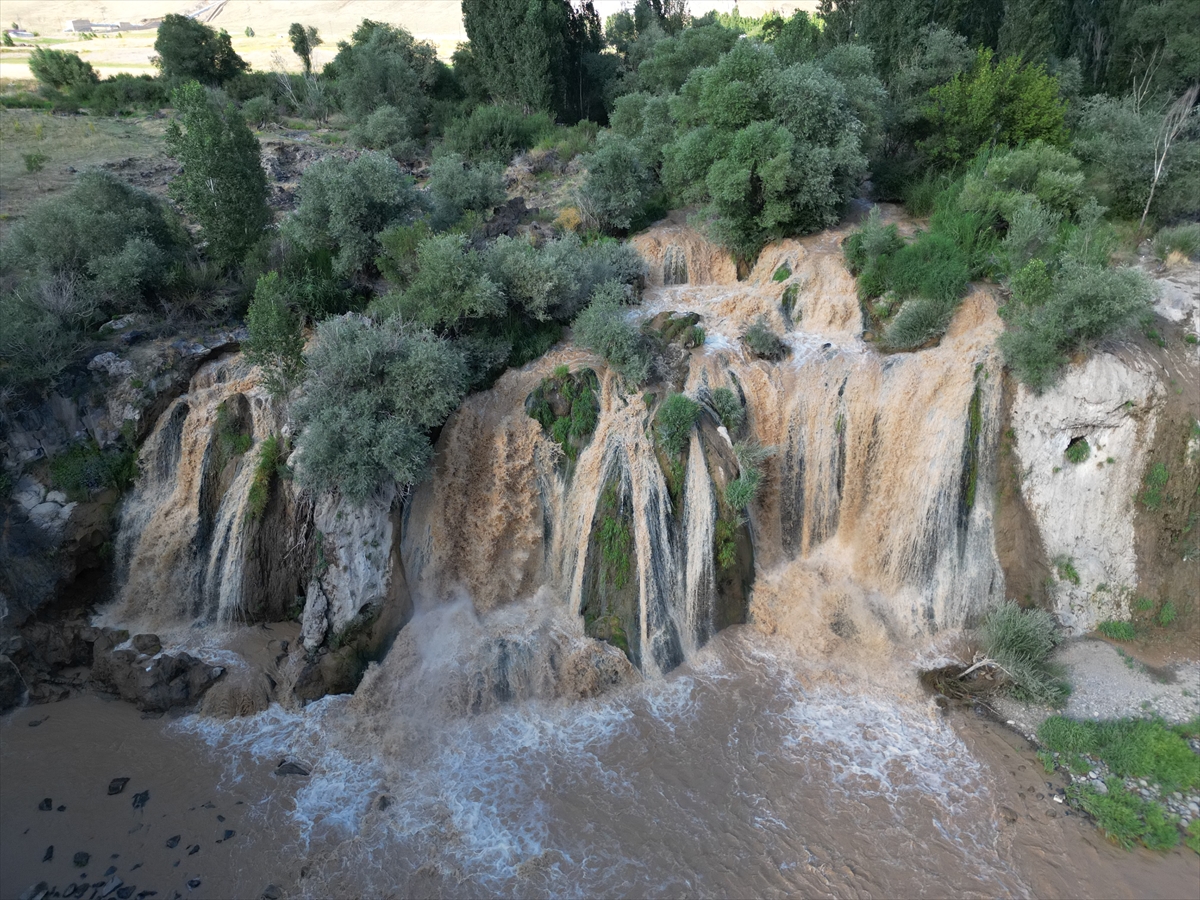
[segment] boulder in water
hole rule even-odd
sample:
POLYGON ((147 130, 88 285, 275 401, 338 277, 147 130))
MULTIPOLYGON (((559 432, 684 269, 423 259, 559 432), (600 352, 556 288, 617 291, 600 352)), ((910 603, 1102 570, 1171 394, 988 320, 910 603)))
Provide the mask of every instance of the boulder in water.
POLYGON ((309 770, 297 763, 290 761, 280 762, 274 774, 281 776, 295 775, 306 776, 310 774, 309 770))
POLYGON ((152 656, 158 653, 162 648, 161 641, 157 635, 153 634, 137 634, 132 639, 133 647, 140 653, 146 654, 152 656))
POLYGON ((108 786, 107 792, 109 796, 120 794, 131 779, 127 777, 119 777, 111 780, 108 786))

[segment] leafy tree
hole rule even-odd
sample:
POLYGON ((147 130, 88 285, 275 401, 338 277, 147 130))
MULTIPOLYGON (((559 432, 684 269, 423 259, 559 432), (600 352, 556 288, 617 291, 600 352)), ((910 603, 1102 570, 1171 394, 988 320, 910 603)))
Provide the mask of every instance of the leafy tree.
POLYGON ((411 180, 390 157, 378 152, 366 152, 351 162, 336 156, 319 161, 304 171, 298 189, 299 203, 296 210, 281 224, 281 231, 288 242, 306 252, 327 251, 332 255, 333 273, 341 277, 352 278, 366 271, 380 251, 379 234, 391 226, 409 221, 422 210, 422 201, 411 180))
POLYGON ((200 225, 213 258, 225 265, 237 264, 259 239, 271 219, 267 201, 267 182, 261 163, 261 146, 232 102, 222 110, 199 82, 191 81, 172 92, 172 102, 178 112, 167 128, 166 141, 169 154, 181 162, 182 172, 171 180, 169 192, 200 225))
POLYGON ((682 87, 695 69, 715 65, 722 56, 731 50, 738 39, 738 32, 715 24, 685 29, 675 37, 668 37, 654 43, 652 53, 636 70, 636 80, 632 82, 631 89, 652 93, 673 94, 682 87))
POLYGON ((351 126, 351 137, 359 146, 384 152, 396 159, 413 159, 420 151, 420 147, 414 138, 414 134, 419 131, 420 122, 414 123, 403 111, 391 106, 381 106, 351 126))
POLYGON ((308 359, 308 374, 293 413, 303 428, 298 436, 297 479, 302 486, 318 492, 337 491, 353 501, 362 502, 390 480, 406 487, 425 478, 433 453, 428 431, 441 425, 462 399, 467 380, 466 358, 453 345, 429 332, 393 319, 377 325, 354 315, 329 319, 318 326, 315 345, 308 359))
POLYGON ((586 83, 587 57, 598 55, 604 46, 599 19, 590 0, 576 8, 566 0, 462 0, 464 26, 470 41, 471 54, 493 101, 520 106, 527 112, 552 111, 568 122, 575 122, 593 110, 595 91, 586 83))
MULTIPOLYGON (((1150 190, 1155 171, 1155 143, 1164 131, 1165 110, 1151 103, 1139 104, 1134 97, 1113 98, 1098 94, 1085 102, 1075 136, 1074 149, 1090 165, 1103 201, 1119 216, 1130 218, 1141 215, 1151 201, 1150 190)), ((1185 138, 1170 148, 1169 165, 1163 167, 1149 211, 1161 221, 1195 216, 1200 208, 1200 119, 1193 111, 1185 138)))
POLYGON ((323 42, 319 36, 317 28, 313 26, 306 27, 299 23, 292 23, 288 33, 290 42, 294 53, 299 56, 303 64, 305 75, 310 75, 312 71, 312 51, 323 42))
POLYGON ((249 65, 233 50, 230 37, 224 30, 218 32, 198 20, 175 14, 167 14, 158 29, 154 47, 156 54, 154 61, 166 79, 193 79, 208 85, 221 84, 239 74, 249 70, 249 65))
POLYGON ((675 127, 667 97, 637 91, 616 99, 610 118, 611 131, 630 140, 639 160, 657 174, 661 169, 663 162, 663 148, 675 138, 675 127))
POLYGON ((76 53, 40 47, 35 47, 28 60, 29 69, 40 84, 56 89, 69 89, 98 83, 99 77, 90 63, 85 61, 76 53))
POLYGON ((856 84, 854 97, 840 78, 818 63, 781 67, 771 48, 742 40, 714 66, 695 70, 672 105, 680 136, 664 149, 663 180, 668 190, 684 203, 708 202, 715 235, 741 258, 753 257, 765 242, 785 235, 820 229, 835 222, 843 203, 851 196, 867 166, 861 143, 862 125, 854 108, 880 90, 866 91, 863 83, 856 84))
POLYGON ((340 42, 338 56, 325 68, 325 75, 335 78, 343 110, 354 118, 362 117, 382 106, 393 106, 407 119, 416 134, 426 119, 429 93, 434 87, 444 66, 438 62, 435 48, 428 43, 416 41, 412 35, 402 28, 365 19, 353 34, 350 42, 340 42))
POLYGON ((248 362, 263 368, 265 386, 274 396, 284 396, 296 382, 303 369, 303 354, 304 344, 300 319, 285 296, 283 283, 277 272, 271 272, 258 279, 246 319, 249 336, 243 347, 248 362))
POLYGON ((1059 99, 1057 79, 1047 74, 1043 66, 1023 64, 1017 57, 996 61, 992 50, 980 49, 970 73, 960 74, 930 92, 931 102, 924 112, 931 122, 932 134, 920 144, 922 150, 936 165, 949 166, 970 160, 982 147, 1004 145, 1015 146, 1023 142, 1042 140, 1053 145, 1065 145, 1067 135, 1064 119, 1064 103, 1059 99))
POLYGON ((642 162, 632 141, 619 134, 605 132, 599 140, 595 151, 584 158, 589 173, 580 191, 583 205, 606 231, 626 231, 642 215, 654 186, 654 175, 642 162))

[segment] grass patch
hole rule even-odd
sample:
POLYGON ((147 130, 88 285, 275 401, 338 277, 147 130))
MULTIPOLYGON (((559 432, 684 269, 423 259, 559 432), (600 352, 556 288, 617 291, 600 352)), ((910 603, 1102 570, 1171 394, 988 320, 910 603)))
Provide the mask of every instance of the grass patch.
POLYGON ((262 443, 247 499, 247 518, 252 521, 259 519, 263 514, 270 499, 272 489, 276 476, 285 473, 283 461, 286 455, 286 444, 279 436, 273 434, 266 438, 262 443))
POLYGON ((1169 469, 1162 463, 1154 463, 1148 471, 1144 479, 1144 491, 1139 495, 1139 499, 1146 508, 1156 512, 1161 508, 1165 496, 1164 491, 1170 477, 1169 469))
POLYGON ((681 393, 668 395, 656 415, 658 442, 664 452, 673 457, 681 456, 687 449, 691 431, 701 412, 701 408, 697 402, 681 393))
POLYGON ((777 283, 782 282, 791 276, 792 272, 788 264, 784 263, 777 268, 773 274, 772 281, 777 283))
POLYGON ((1061 716, 1053 716, 1046 719, 1038 729, 1038 738, 1045 745, 1056 752, 1086 754, 1102 761, 1118 776, 1125 778, 1147 779, 1160 785, 1165 791, 1188 790, 1200 787, 1200 756, 1192 750, 1184 736, 1166 725, 1162 719, 1141 719, 1129 718, 1096 722, 1071 720, 1061 716))
POLYGON ((1200 222, 1162 228, 1156 235, 1153 241, 1153 252, 1158 259, 1165 260, 1173 251, 1189 258, 1194 258, 1200 255, 1200 222))
POLYGON ((1090 446, 1085 437, 1072 438, 1065 451, 1065 457, 1070 462, 1077 465, 1086 461, 1090 455, 1090 446))
POLYGON ((1167 601, 1160 610, 1157 619, 1158 623, 1160 627, 1167 628, 1173 625, 1177 619, 1178 615, 1177 609, 1172 601, 1167 601))
POLYGON ((716 523, 714 534, 714 559, 719 570, 725 571, 733 568, 737 560, 737 548, 736 539, 738 522, 725 518, 720 518, 716 523))
POLYGON ((1099 623, 1096 630, 1103 635, 1113 640, 1122 641, 1133 641, 1137 635, 1133 625, 1127 622, 1112 620, 1107 620, 1099 623))
POLYGON ((732 437, 740 429, 745 419, 745 411, 738 396, 732 389, 725 387, 719 387, 711 392, 711 404, 722 424, 732 437))
POLYGON ((1059 578, 1062 580, 1067 581, 1077 586, 1081 583, 1081 579, 1076 569, 1072 558, 1064 555, 1057 557, 1054 561, 1055 568, 1059 578))
POLYGON ((567 366, 560 366, 534 390, 527 402, 528 412, 560 446, 569 462, 573 463, 590 439, 598 422, 599 406, 597 395, 599 385, 597 375, 589 368, 572 374, 567 366))
POLYGON ((1107 780, 1108 794, 1102 794, 1090 785, 1074 784, 1065 790, 1069 799, 1093 818, 1098 828, 1111 840, 1129 850, 1137 843, 1152 849, 1162 851, 1169 850, 1179 842, 1179 832, 1174 820, 1168 818, 1159 804, 1145 800, 1125 790, 1119 779, 1111 778, 1107 780))
POLYGON ((1053 617, 1048 612, 1039 609, 1021 610, 1014 602, 1007 602, 991 611, 980 627, 979 635, 986 654, 999 663, 1009 677, 1013 694, 1020 699, 1061 707, 1070 692, 1069 686, 1063 679, 1063 669, 1048 662, 1049 654, 1059 642, 1060 635, 1053 617))

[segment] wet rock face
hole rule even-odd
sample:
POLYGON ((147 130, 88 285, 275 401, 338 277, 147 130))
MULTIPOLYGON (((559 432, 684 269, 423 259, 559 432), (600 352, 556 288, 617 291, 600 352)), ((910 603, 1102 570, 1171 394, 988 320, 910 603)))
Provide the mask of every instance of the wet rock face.
POLYGON ((7 655, 0 654, 0 712, 3 712, 20 704, 24 698, 26 690, 24 682, 16 666, 7 655))

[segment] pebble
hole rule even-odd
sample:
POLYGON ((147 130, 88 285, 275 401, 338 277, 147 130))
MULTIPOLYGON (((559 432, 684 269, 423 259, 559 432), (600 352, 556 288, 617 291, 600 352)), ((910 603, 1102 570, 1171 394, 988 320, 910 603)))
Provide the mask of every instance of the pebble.
POLYGON ((48 797, 40 801, 38 805, 39 811, 49 811, 53 808, 52 799, 48 797))
POLYGON ((108 795, 113 795, 120 794, 124 789, 130 779, 126 777, 116 778, 111 780, 108 786, 108 795))
POLYGON ((166 842, 166 848, 172 849, 176 847, 179 843, 181 839, 181 835, 176 835, 169 838, 166 842))
POLYGON ((144 808, 150 796, 149 789, 133 795, 132 807, 136 809, 144 808))
POLYGON ((108 877, 114 875, 117 870, 115 866, 110 866, 104 873, 104 877, 108 877))
POLYGON ((188 856, 193 855, 199 852, 200 848, 198 844, 191 846, 188 850, 188 856))
POLYGON ((49 845, 46 850, 43 856, 43 862, 47 862, 52 860, 54 855, 54 845, 49 845))
POLYGON ((197 878, 193 878, 187 882, 187 886, 189 890, 193 890, 199 887, 201 883, 201 880, 197 878))
POLYGON ((90 854, 83 851, 79 851, 73 855, 73 863, 76 867, 81 868, 86 867, 90 859, 90 854))
POLYGON ((136 885, 128 885, 117 890, 116 893, 117 900, 128 900, 136 889, 136 885))

